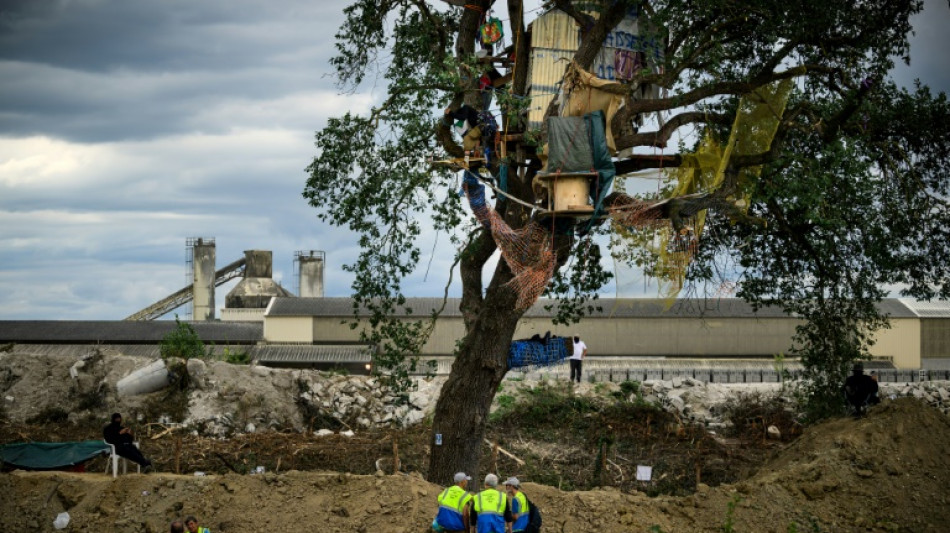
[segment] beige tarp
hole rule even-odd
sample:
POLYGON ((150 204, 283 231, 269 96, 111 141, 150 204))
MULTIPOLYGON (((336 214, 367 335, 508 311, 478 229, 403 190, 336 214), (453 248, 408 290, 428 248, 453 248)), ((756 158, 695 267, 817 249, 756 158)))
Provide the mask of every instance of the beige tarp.
POLYGON ((562 100, 559 116, 582 116, 590 112, 600 110, 604 112, 606 120, 606 134, 607 146, 612 156, 617 154, 617 150, 611 127, 611 122, 617 112, 623 105, 625 99, 622 95, 627 89, 623 84, 597 77, 572 62, 566 73, 563 81, 562 94, 568 95, 566 103, 562 100), (612 92, 604 89, 609 89, 618 92, 612 92))

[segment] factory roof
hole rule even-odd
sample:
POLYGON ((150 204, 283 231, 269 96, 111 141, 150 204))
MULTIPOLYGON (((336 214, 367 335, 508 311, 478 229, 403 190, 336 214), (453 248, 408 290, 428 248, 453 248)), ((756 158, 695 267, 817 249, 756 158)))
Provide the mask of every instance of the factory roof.
MULTIPOLYGON (((592 306, 600 308, 589 315, 590 319, 607 318, 782 318, 789 316, 778 307, 770 306, 754 311, 751 305, 740 299, 732 298, 706 299, 678 299, 668 308, 665 299, 639 298, 622 299, 603 298, 589 302, 592 306)), ((271 317, 314 316, 347 318, 353 316, 353 300, 349 298, 274 298, 265 315, 271 317)), ((414 316, 424 317, 443 306, 443 298, 408 298, 405 307, 411 309, 414 316)), ((885 299, 879 305, 879 310, 893 318, 912 318, 918 316, 898 299, 885 299)), ((555 300, 541 300, 525 313, 526 317, 548 317, 554 315, 554 309, 545 309, 555 304, 555 300)), ((450 298, 444 301, 445 307, 440 316, 449 317, 461 316, 459 298, 450 298)))
MULTIPOLYGON (((22 321, 0 321, 0 343, 19 343, 23 344, 38 343, 66 344, 87 343, 149 344, 159 342, 177 327, 173 320, 139 321, 56 321, 24 320, 22 321)), ((192 322, 191 324, 202 341, 224 344, 254 344, 263 339, 263 324, 254 322, 192 322)))
POLYGON ((910 299, 902 299, 901 302, 907 307, 917 316, 924 318, 946 318, 950 317, 950 301, 944 300, 936 300, 928 302, 924 301, 917 301, 910 299))

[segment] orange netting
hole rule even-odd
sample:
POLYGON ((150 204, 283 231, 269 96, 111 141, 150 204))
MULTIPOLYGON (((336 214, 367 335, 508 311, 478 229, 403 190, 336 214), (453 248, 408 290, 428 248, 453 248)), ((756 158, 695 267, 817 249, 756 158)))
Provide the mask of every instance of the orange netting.
POLYGON ((536 302, 553 276, 556 262, 551 235, 545 228, 533 221, 519 229, 514 229, 507 225, 498 213, 487 205, 484 196, 484 187, 471 172, 466 171, 463 184, 471 209, 481 224, 489 230, 504 259, 515 277, 505 285, 516 291, 518 295, 516 306, 518 310, 528 309, 536 302))

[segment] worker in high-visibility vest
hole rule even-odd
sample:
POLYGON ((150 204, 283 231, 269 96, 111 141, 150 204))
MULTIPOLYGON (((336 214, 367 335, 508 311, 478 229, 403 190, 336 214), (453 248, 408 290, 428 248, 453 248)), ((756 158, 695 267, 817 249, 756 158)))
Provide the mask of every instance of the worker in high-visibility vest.
POLYGON ((210 533, 209 529, 204 527, 199 527, 197 519, 193 516, 188 516, 185 520, 185 525, 189 533, 210 533))
POLYGON ((528 524, 530 509, 526 496, 520 490, 520 481, 515 477, 511 477, 504 482, 504 484, 508 495, 511 501, 511 506, 513 522, 510 530, 514 533, 524 532, 528 524))
POLYGON ((455 485, 445 488, 438 496, 439 510, 431 528, 438 533, 447 532, 468 533, 469 527, 469 513, 473 495, 467 491, 468 481, 472 479, 463 472, 457 472, 454 477, 455 485))
POLYGON ((503 533, 510 532, 510 524, 512 520, 511 510, 507 496, 503 491, 498 489, 498 477, 494 474, 488 474, 484 480, 485 489, 473 497, 473 506, 471 514, 471 521, 475 528, 477 533, 503 533))

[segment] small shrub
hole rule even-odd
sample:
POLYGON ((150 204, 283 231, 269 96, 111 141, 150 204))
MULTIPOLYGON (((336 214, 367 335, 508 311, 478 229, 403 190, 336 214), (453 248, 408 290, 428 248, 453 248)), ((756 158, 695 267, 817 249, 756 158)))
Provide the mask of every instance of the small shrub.
POLYGON ((735 495, 727 505, 726 517, 724 522, 721 527, 722 533, 734 533, 734 520, 735 508, 741 500, 740 495, 735 495))
POLYGON ((626 399, 635 394, 639 397, 641 393, 640 390, 641 387, 640 382, 627 380, 619 383, 620 391, 626 399))
POLYGON ((491 421, 496 421, 507 415, 514 407, 516 403, 515 397, 511 395, 503 394, 495 397, 494 401, 497 405, 497 409, 490 416, 491 421))
POLYGON ((182 323, 176 314, 175 320, 176 324, 175 330, 166 335, 160 344, 160 354, 163 359, 174 357, 185 359, 205 356, 205 345, 201 340, 193 326, 187 323, 182 323))
POLYGON ((251 363, 251 355, 246 351, 231 350, 230 348, 226 347, 222 355, 222 360, 228 363, 232 364, 247 365, 251 363))
POLYGON ((76 407, 78 411, 83 411, 87 410, 91 411, 95 411, 99 410, 105 406, 105 395, 103 391, 96 389, 95 389, 84 392, 79 392, 76 394, 77 398, 77 403, 76 407))

